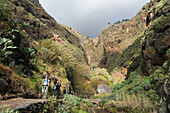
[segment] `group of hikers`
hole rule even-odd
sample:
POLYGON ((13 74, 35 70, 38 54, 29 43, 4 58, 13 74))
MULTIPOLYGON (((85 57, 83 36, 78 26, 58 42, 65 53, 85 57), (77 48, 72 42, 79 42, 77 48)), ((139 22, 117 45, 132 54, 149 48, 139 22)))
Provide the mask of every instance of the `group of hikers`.
MULTIPOLYGON (((42 88, 42 99, 46 99, 46 96, 47 94, 50 81, 48 78, 48 76, 49 75, 45 74, 45 78, 43 80, 41 84, 43 85, 42 88)), ((53 94, 56 98, 60 98, 60 89, 61 85, 58 80, 54 82, 53 87, 53 94)), ((63 93, 64 94, 66 94, 66 89, 64 86, 63 93)))

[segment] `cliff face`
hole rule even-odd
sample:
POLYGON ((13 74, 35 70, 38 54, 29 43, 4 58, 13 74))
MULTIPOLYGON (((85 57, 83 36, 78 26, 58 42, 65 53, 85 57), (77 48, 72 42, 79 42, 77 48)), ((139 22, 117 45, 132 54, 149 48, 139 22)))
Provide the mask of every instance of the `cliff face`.
POLYGON ((147 17, 148 25, 145 32, 144 33, 144 39, 142 45, 142 53, 143 59, 142 68, 145 75, 151 75, 158 67, 163 65, 164 62, 168 60, 170 56, 169 57, 168 53, 170 46, 170 12, 169 8, 170 2, 168 2, 165 0, 161 0, 161 1, 155 4, 148 12, 148 14, 152 12, 153 14, 154 15, 152 20, 151 20, 148 18, 147 17))
POLYGON ((121 24, 108 25, 108 28, 102 31, 101 32, 101 33, 97 38, 92 40, 98 40, 95 44, 94 62, 93 65, 95 67, 103 67, 107 68, 110 73, 114 76, 119 75, 123 76, 125 75, 129 75, 129 73, 135 70, 138 66, 142 64, 142 69, 146 76, 146 74, 151 75, 157 67, 159 64, 159 66, 163 64, 169 57, 170 56, 165 55, 166 52, 169 47, 169 41, 168 30, 169 26, 168 5, 169 3, 166 1, 154 0, 152 0, 144 6, 142 8, 137 14, 135 17, 130 20, 126 22, 120 23, 121 24), (143 60, 141 64, 141 57, 144 57, 144 62, 143 60), (141 54, 141 50, 142 48, 142 52, 141 54), (160 38, 157 37, 162 37, 160 38))
POLYGON ((116 93, 117 92, 126 92, 130 94, 144 94, 148 97, 155 103, 153 104, 156 109, 157 107, 159 112, 170 112, 169 103, 170 89, 168 88, 170 83, 169 75, 170 65, 170 55, 169 51, 170 45, 170 27, 170 9, 170 2, 167 0, 152 0, 151 2, 144 6, 144 7, 148 5, 151 6, 147 8, 146 17, 146 23, 144 23, 146 26, 145 30, 138 35, 132 45, 131 45, 126 49, 122 53, 112 60, 111 61, 111 66, 110 64, 108 70, 114 77, 119 71, 121 76, 126 76, 126 80, 120 84, 116 86, 115 87, 113 91, 116 93))
POLYGON ((108 25, 108 28, 102 31, 101 32, 99 36, 97 38, 98 41, 96 45, 95 56, 94 58, 97 66, 101 67, 105 67, 108 68, 111 63, 118 55, 122 54, 125 49, 132 44, 136 40, 138 35, 143 32, 145 28, 146 18, 147 12, 154 3, 152 1, 144 6, 143 7, 137 14, 135 17, 130 20, 126 22, 120 23, 121 24, 108 25))
POLYGON ((145 76, 149 76, 150 80, 151 83, 154 84, 151 88, 155 90, 159 96, 160 97, 158 102, 160 103, 159 112, 170 112, 170 103, 169 105, 170 99, 169 100, 170 94, 170 88, 169 90, 170 82, 170 1, 166 0, 161 0, 155 4, 149 11, 148 14, 153 13, 153 18, 149 18, 148 16, 147 20, 148 24, 145 32, 144 33, 144 38, 142 42, 141 53, 142 58, 141 61, 141 68, 145 76))

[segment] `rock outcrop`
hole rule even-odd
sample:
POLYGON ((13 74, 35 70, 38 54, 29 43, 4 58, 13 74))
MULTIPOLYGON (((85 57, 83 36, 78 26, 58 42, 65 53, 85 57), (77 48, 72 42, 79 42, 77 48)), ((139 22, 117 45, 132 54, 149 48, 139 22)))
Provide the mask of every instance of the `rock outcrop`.
MULTIPOLYGON (((42 113, 44 108, 44 105, 50 102, 48 101, 50 100, 35 99, 28 99, 18 98, 14 98, 12 99, 0 101, 0 106, 4 106, 3 107, 4 110, 9 109, 10 109, 15 112, 15 111, 23 113, 29 113, 27 112, 36 113, 42 113)), ((3 112, 2 110, 1 112, 3 112)))
POLYGON ((7 93, 8 89, 8 84, 5 80, 0 78, 0 95, 3 95, 7 93))
MULTIPOLYGON (((162 0, 161 1, 153 6, 148 12, 148 14, 151 12, 153 12, 154 17, 153 18, 148 25, 144 34, 144 38, 142 45, 142 49, 143 63, 142 68, 145 75, 150 75, 156 70, 158 66, 162 66, 165 61, 169 59, 169 55, 166 55, 167 52, 170 47, 170 26, 170 19, 169 17, 170 11, 168 8, 170 4, 165 0, 166 1, 162 0)), ((148 19, 147 21, 149 21, 148 19)))
POLYGON ((111 92, 111 88, 108 86, 104 84, 100 84, 99 86, 98 84, 97 90, 99 94, 110 94, 111 92))

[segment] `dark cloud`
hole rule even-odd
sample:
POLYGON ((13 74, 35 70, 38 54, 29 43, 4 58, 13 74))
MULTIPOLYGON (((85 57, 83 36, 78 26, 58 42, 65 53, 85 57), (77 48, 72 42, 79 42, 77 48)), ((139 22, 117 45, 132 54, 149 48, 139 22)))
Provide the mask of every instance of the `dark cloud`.
POLYGON ((107 26, 108 21, 112 24, 117 21, 120 20, 127 18, 131 18, 135 16, 138 11, 140 10, 143 5, 150 1, 151 0, 40 0, 40 2, 44 8, 50 15, 54 17, 56 21, 64 25, 69 26, 83 34, 92 38, 97 37, 102 29, 105 29, 107 26))

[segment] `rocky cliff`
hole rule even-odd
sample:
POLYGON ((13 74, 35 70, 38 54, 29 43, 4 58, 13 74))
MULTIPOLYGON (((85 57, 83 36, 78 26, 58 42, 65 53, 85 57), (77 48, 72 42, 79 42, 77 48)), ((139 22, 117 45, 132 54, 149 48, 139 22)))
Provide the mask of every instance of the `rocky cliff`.
POLYGON ((104 30, 102 30, 100 34, 97 38, 98 42, 96 43, 96 47, 94 59, 96 63, 97 66, 102 67, 108 68, 111 63, 111 61, 119 55, 123 53, 123 51, 135 41, 140 33, 144 31, 145 27, 145 19, 147 12, 148 9, 150 8, 148 4, 147 4, 139 11, 135 17, 130 20, 126 22, 126 21, 122 23, 118 24, 108 25, 108 28, 104 30))

